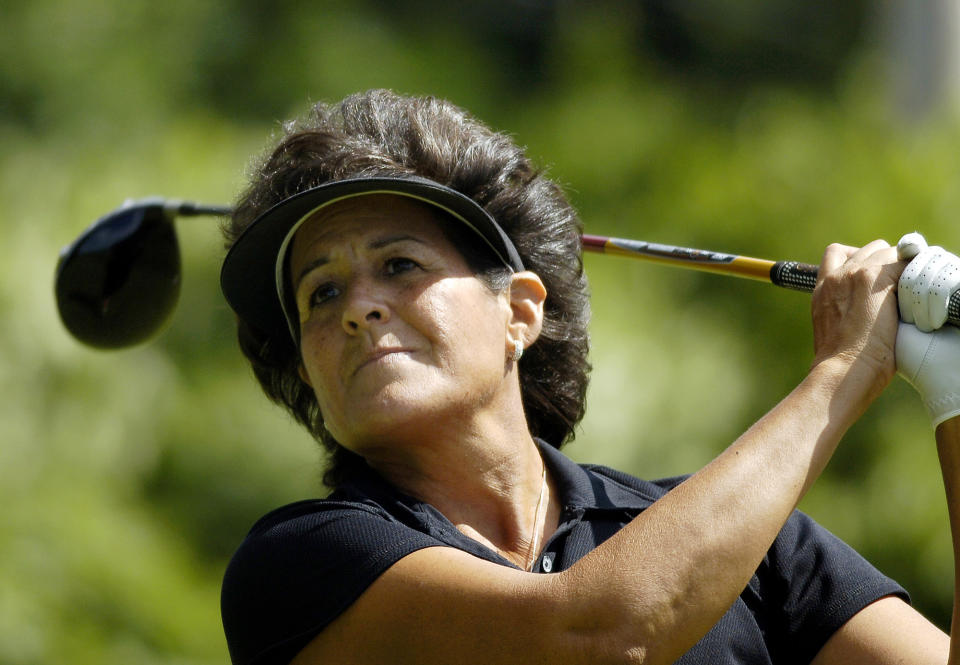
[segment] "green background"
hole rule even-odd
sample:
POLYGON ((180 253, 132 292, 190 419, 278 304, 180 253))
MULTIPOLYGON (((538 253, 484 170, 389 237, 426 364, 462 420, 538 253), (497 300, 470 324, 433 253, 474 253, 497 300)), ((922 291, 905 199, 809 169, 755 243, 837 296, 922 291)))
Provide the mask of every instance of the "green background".
MULTIPOLYGON (((0 21, 0 312, 0 662, 12 665, 48 663, 226 663, 218 605, 219 584, 227 559, 256 517, 283 502, 318 495, 321 457, 312 441, 263 397, 235 346, 232 320, 216 286, 222 248, 215 222, 202 218, 177 222, 185 262, 180 306, 159 338, 135 349, 105 354, 79 345, 61 328, 51 290, 58 249, 124 199, 153 195, 229 204, 243 184, 247 161, 266 147, 281 122, 309 105, 375 86, 447 97, 518 140, 565 188, 582 213, 587 231, 770 258, 817 262, 828 242, 858 244, 915 230, 956 249, 960 126, 949 110, 907 120, 892 103, 883 53, 871 35, 868 3, 683 2, 679 11, 662 2, 335 2, 33 0, 8 3, 0 21)), ((586 418, 569 455, 651 477, 691 472, 707 462, 795 385, 812 360, 807 296, 760 284, 606 257, 586 258, 593 296, 593 379, 586 418)), ((949 624, 953 562, 931 427, 915 394, 899 379, 852 430, 802 507, 911 590, 916 606, 942 626, 949 624)))

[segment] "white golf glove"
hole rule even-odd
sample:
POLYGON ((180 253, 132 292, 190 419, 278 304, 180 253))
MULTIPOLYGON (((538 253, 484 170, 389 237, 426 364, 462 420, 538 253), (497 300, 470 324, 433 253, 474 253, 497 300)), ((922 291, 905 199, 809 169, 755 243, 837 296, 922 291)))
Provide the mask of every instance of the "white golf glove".
POLYGON ((897 246, 900 260, 912 259, 901 275, 898 286, 898 301, 901 321, 913 323, 922 331, 927 332, 941 328, 947 319, 947 309, 951 294, 960 287, 960 258, 938 246, 928 247, 924 237, 918 233, 911 233, 902 237, 897 246))
POLYGON ((944 421, 960 414, 960 328, 953 326, 942 327, 947 317, 947 304, 952 293, 960 287, 960 258, 938 247, 928 247, 921 234, 912 233, 903 237, 897 245, 900 259, 913 259, 901 276, 898 288, 898 301, 901 321, 896 342, 896 365, 899 373, 918 391, 935 427, 944 421))

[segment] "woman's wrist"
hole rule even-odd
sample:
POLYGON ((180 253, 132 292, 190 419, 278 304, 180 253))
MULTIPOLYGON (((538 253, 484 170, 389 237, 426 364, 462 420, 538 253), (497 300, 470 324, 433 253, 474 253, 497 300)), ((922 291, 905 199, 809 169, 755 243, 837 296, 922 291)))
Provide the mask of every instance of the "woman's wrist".
POLYGON ((823 401, 822 406, 829 409, 831 420, 845 429, 855 421, 882 392, 892 379, 892 373, 858 358, 849 358, 838 354, 815 363, 801 385, 804 385, 823 401))

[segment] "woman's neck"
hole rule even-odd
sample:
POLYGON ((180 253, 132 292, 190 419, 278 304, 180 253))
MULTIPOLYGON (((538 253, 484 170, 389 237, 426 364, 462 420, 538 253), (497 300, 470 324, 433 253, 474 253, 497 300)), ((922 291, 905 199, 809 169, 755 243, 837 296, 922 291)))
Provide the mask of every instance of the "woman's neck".
POLYGON ((522 431, 500 432, 500 436, 479 436, 477 432, 434 432, 418 441, 415 446, 400 446, 381 447, 366 453, 367 463, 400 490, 435 507, 462 532, 522 567, 527 567, 538 554, 535 544, 544 542, 555 528, 559 507, 537 445, 523 424, 522 431))

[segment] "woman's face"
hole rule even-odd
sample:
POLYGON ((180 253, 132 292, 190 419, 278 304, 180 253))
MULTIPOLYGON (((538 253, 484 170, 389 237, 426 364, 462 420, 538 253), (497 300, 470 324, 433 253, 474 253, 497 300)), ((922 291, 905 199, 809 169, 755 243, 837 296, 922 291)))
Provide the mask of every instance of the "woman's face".
POLYGON ((334 204, 304 224, 295 236, 289 261, 300 321, 302 377, 313 387, 327 430, 345 447, 359 453, 401 437, 408 437, 496 409, 506 393, 511 309, 508 294, 495 294, 474 276, 459 252, 442 233, 436 211, 424 204, 396 195, 367 195, 334 204))

